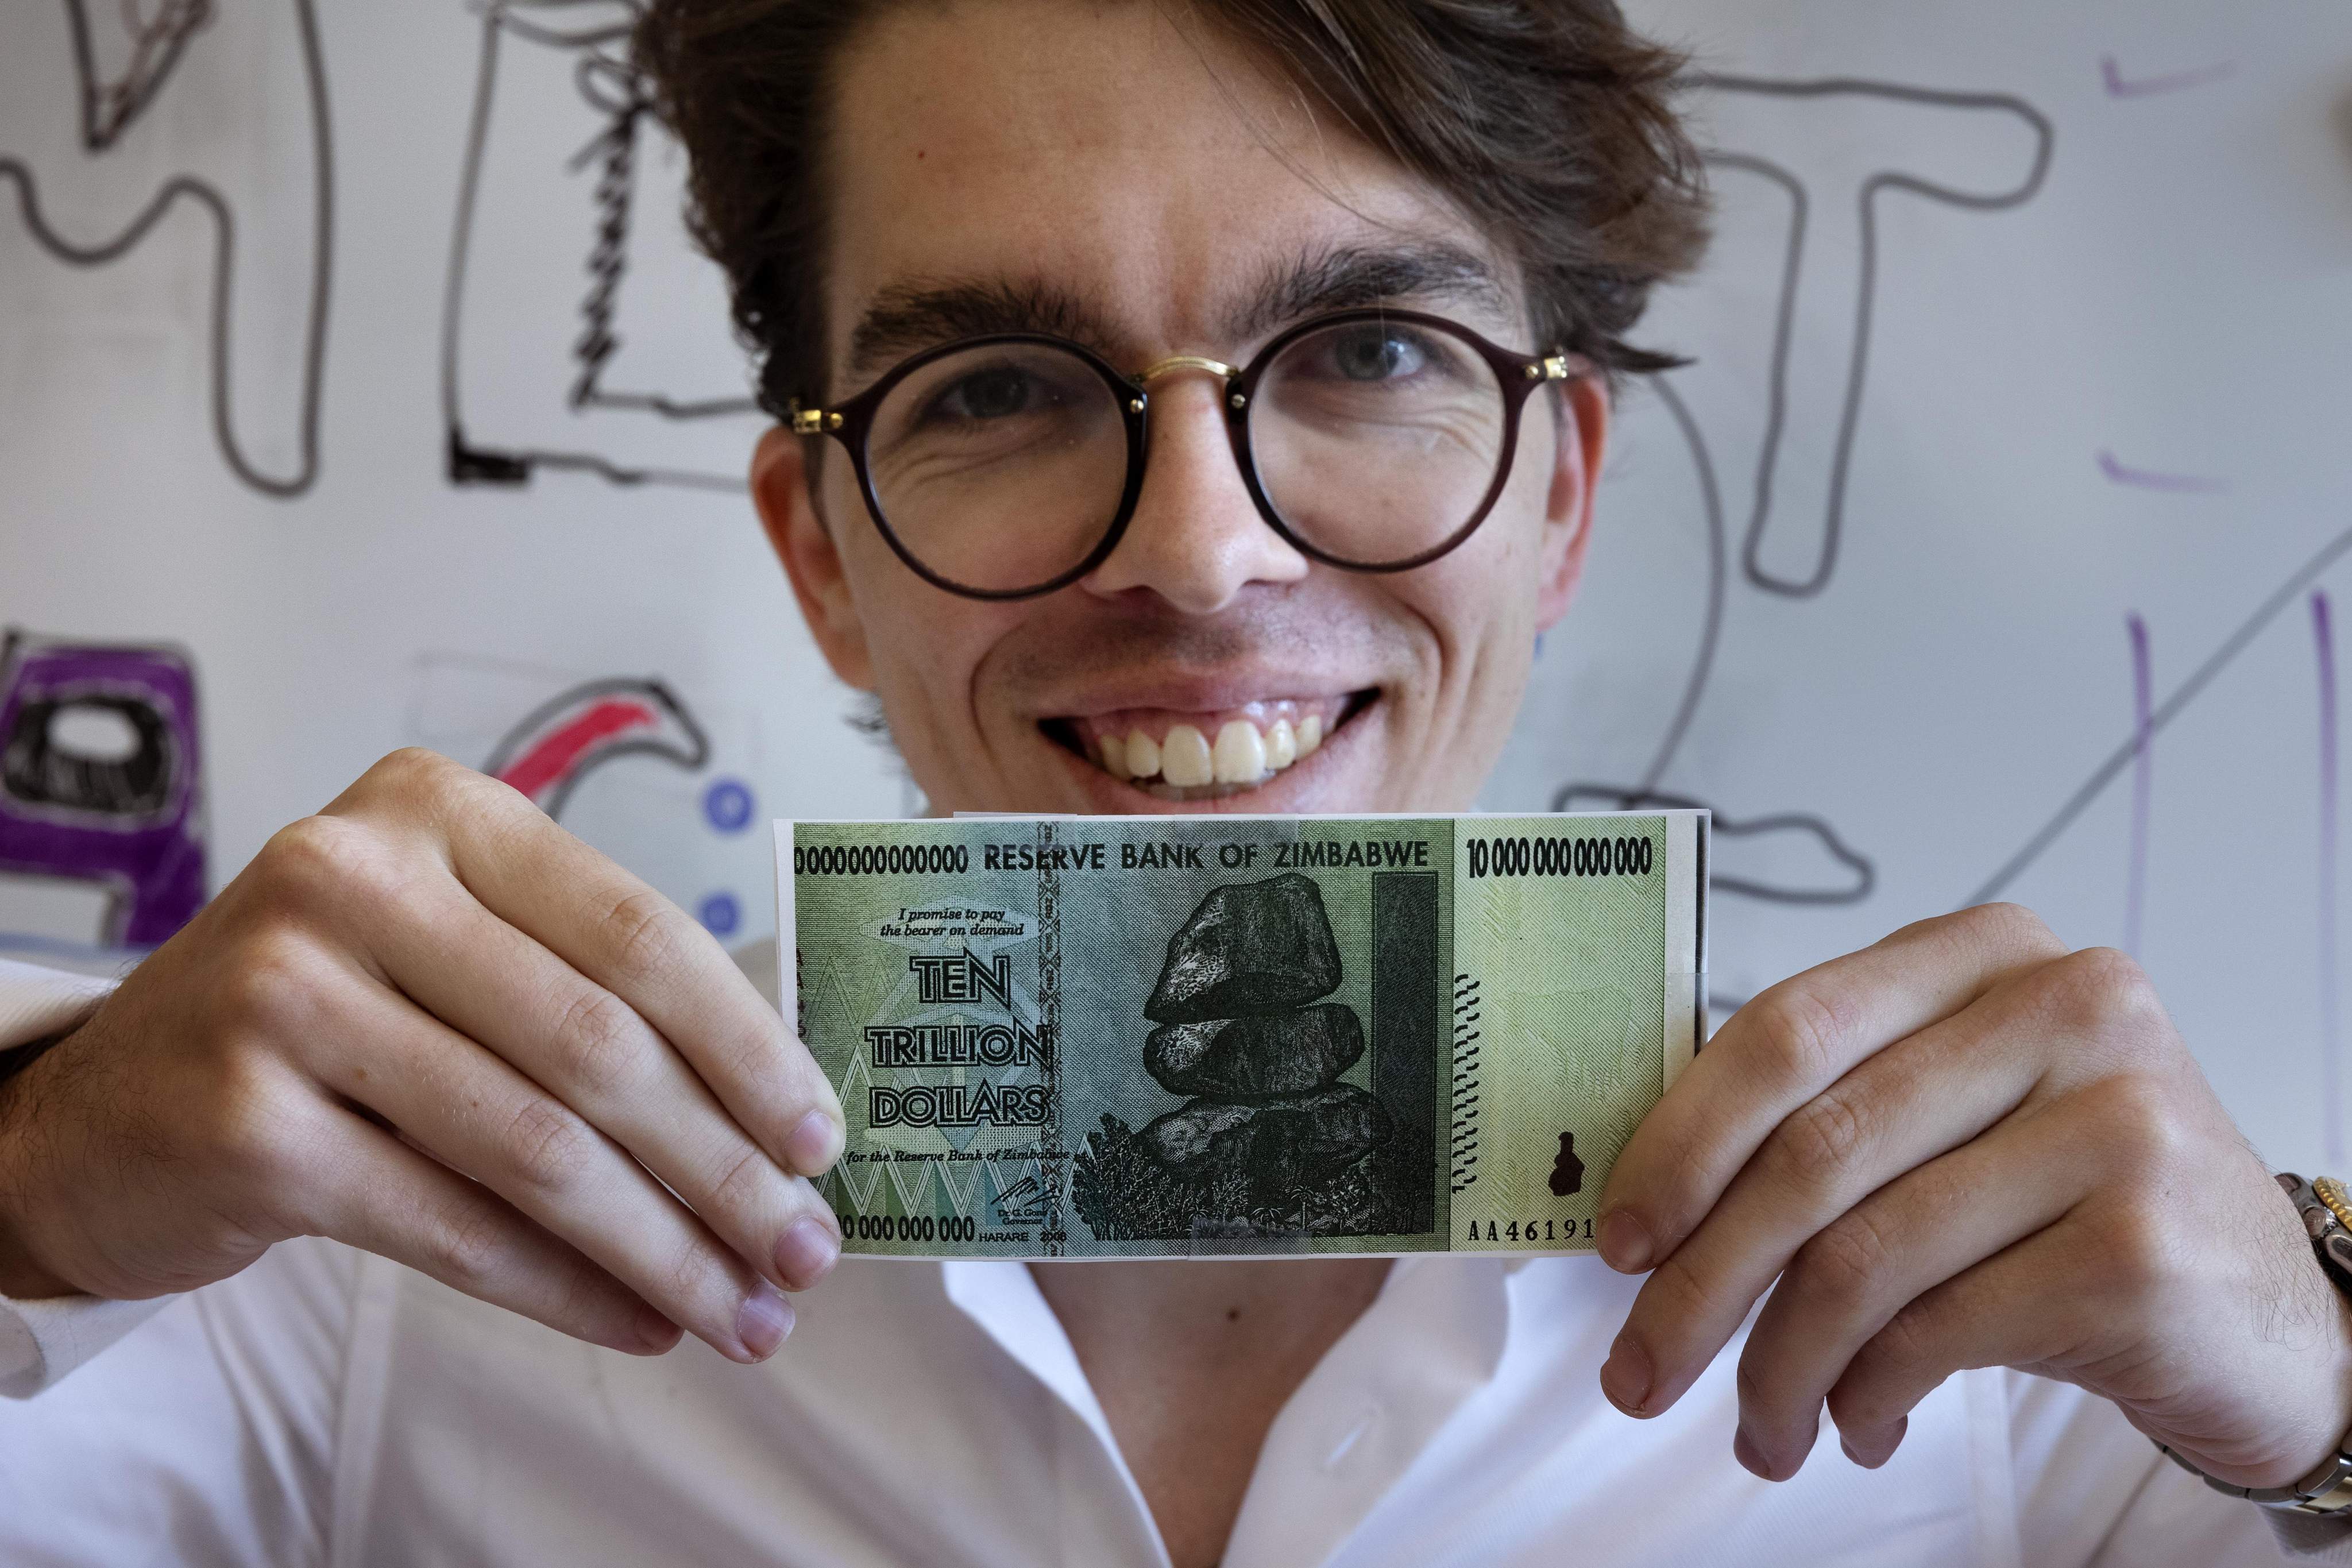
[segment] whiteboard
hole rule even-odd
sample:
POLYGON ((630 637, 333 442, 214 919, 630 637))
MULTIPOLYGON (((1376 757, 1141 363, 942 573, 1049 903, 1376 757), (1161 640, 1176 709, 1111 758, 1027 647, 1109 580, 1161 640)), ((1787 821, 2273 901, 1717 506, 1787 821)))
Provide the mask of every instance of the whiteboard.
POLYGON ((2341 1161, 2340 745, 2331 712, 2352 519, 2352 12, 2302 4, 1928 6, 1798 0, 1736 7, 1652 0, 1634 10, 1718 80, 1694 92, 1719 199, 1717 240, 1701 274, 1661 297, 1643 336, 1698 359, 1625 398, 1580 599, 1543 648, 1517 736, 1488 798, 1513 807, 1649 788, 1713 805, 1720 871, 1711 946, 1715 993, 1731 1000, 1909 921, 1997 895, 2032 905, 2070 942, 2134 950, 2242 1124, 2273 1162, 2341 1161))
MULTIPOLYGON (((2274 1163, 2343 1165, 2339 625, 2352 575, 2352 10, 2300 0, 2209 5, 1637 0, 1633 16, 1695 56, 1689 103, 1711 151, 1719 238, 1700 274, 1665 292, 1638 336, 1696 362, 1625 392, 1579 600, 1540 648, 1520 728, 1482 804, 1507 810, 1672 796, 1719 813, 1713 985, 1730 1001, 1912 921, 1996 895, 2031 903, 2072 943, 2124 945, 2140 957, 2239 1121, 2274 1163)), ((773 920, 757 829, 769 815, 888 816, 917 802, 810 647, 739 480, 758 428, 717 276, 679 232, 680 158, 616 63, 627 0, 229 0, 15 5, 0 26, 0 626, 18 628, 17 664, 120 688, 121 767, 77 780, 149 837, 128 871, 30 811, 26 837, 57 863, 0 876, 0 950, 104 962, 132 904, 168 913, 189 844, 215 889, 282 822, 320 805, 385 750, 412 742, 533 772, 566 822, 739 942, 773 920)))

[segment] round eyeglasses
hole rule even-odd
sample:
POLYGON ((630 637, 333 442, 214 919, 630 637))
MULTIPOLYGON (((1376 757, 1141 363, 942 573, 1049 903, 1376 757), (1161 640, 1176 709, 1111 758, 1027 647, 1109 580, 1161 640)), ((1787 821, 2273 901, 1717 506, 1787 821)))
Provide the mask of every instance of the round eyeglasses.
POLYGON ((849 453, 868 510, 887 542, 908 567, 937 587, 972 598, 1006 601, 1053 592, 1094 571, 1117 547, 1138 505, 1146 466, 1151 381, 1192 370, 1222 379, 1227 431, 1244 482, 1266 523, 1311 559, 1357 573, 1400 572, 1433 562, 1463 543, 1491 511, 1510 473, 1523 405, 1535 388, 1583 373, 1580 360, 1512 353, 1442 317, 1369 308, 1314 317, 1276 336, 1244 367, 1183 355, 1126 376, 1080 344, 1049 335, 1010 333, 961 340, 910 357, 856 396, 832 408, 791 406, 794 432, 836 438, 849 453))

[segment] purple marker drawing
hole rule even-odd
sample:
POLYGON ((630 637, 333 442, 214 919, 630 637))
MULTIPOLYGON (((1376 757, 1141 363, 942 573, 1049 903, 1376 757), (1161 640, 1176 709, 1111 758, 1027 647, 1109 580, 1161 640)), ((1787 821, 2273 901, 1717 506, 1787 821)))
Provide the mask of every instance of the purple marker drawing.
POLYGON ((2105 478, 2116 484, 2171 493, 2194 494, 2225 494, 2231 487, 2227 479, 2166 473, 2127 467, 2117 460, 2110 450, 2102 449, 2097 455, 2097 460, 2105 478))
POLYGON ((2135 79, 2125 78, 2115 56, 2102 57, 2102 73, 2105 89, 2110 98, 2126 99, 2155 96, 2205 85, 2229 78, 2235 72, 2235 61, 2225 61, 2197 68, 2135 79))
POLYGON ((2148 635, 2145 620, 2135 611, 2126 617, 2134 679, 2134 774, 2123 949, 2135 959, 2139 958, 2145 894, 2152 773, 2152 673, 2148 635))
POLYGON ((2339 1037, 2337 953, 2336 946, 2338 822, 2338 730, 2335 654, 2330 598, 2324 590, 2314 591, 2310 602, 2317 663, 2320 746, 2318 963, 2324 1145, 2331 1168, 2341 1165, 2344 1156, 2338 1071, 2339 1037))
POLYGON ((32 637, 11 629, 0 642, 0 872, 99 882, 114 895, 98 940, 109 945, 153 946, 175 932, 205 901, 205 850, 195 677, 189 658, 173 648, 84 644, 32 637), (79 713, 110 719, 131 740, 123 754, 94 754, 77 750, 60 722, 79 713))

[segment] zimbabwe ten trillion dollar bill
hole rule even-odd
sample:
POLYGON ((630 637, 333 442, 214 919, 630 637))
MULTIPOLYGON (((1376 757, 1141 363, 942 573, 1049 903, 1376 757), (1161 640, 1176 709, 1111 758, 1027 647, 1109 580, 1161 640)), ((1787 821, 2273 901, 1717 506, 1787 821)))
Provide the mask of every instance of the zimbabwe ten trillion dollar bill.
POLYGON ((822 1183, 852 1254, 1010 1259, 1591 1250, 1596 1199, 1615 1155, 1697 1045, 1705 1012, 1706 813, 1667 812, 1572 816, 1054 817, 776 824, 784 1011, 836 1089, 848 1122, 845 1154, 822 1183))

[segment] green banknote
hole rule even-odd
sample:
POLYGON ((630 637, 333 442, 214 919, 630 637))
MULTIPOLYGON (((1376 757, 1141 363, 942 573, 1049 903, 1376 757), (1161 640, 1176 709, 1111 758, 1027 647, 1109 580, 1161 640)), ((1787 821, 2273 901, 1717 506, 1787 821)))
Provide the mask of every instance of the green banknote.
POLYGON ((845 1153, 822 1184, 853 1254, 1018 1258, 1578 1251, 1592 1248, 1595 1203, 1613 1158, 1696 1047, 1705 1010, 1706 814, 1656 813, 1523 816, 1003 817, 776 824, 784 1009, 837 1090, 848 1121, 845 1153))

